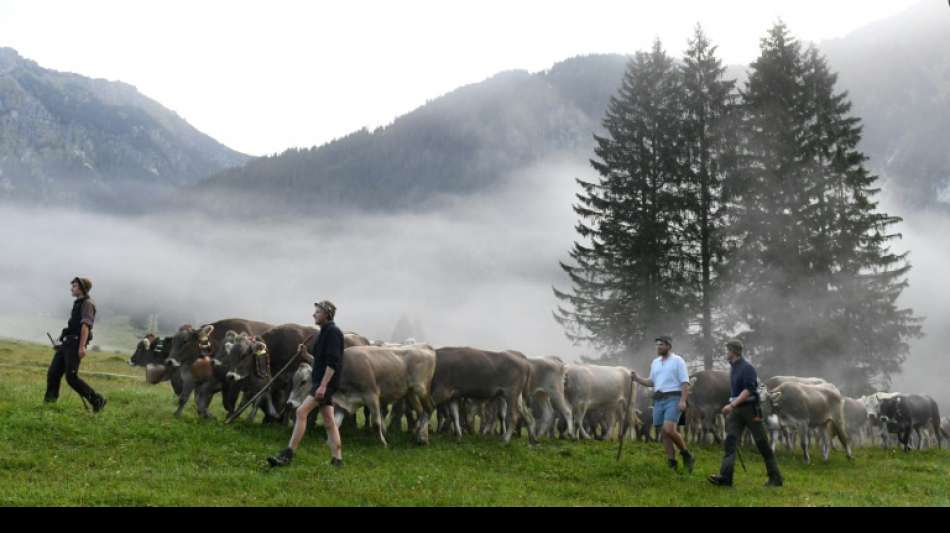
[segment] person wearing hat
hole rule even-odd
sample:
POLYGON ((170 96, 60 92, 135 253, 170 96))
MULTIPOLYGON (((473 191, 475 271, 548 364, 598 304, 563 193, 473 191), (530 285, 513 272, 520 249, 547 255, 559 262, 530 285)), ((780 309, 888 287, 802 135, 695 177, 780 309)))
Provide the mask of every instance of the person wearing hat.
POLYGON ((758 449, 764 460, 768 477, 767 486, 783 486, 783 480, 774 454, 767 439, 759 402, 757 376, 754 367, 742 357, 743 346, 740 340, 732 339, 726 343, 727 352, 726 357, 731 366, 730 376, 731 382, 731 397, 729 403, 723 407, 722 412, 726 419, 726 438, 724 442, 724 453, 719 474, 708 476, 709 483, 719 486, 732 486, 738 438, 744 428, 749 429, 758 449))
POLYGON ((663 335, 655 339, 658 356, 651 363, 650 375, 648 379, 640 378, 634 370, 630 378, 644 386, 655 388, 653 410, 653 426, 662 427, 660 431, 668 459, 668 465, 672 470, 677 470, 676 449, 680 450, 686 470, 691 473, 696 459, 687 448, 685 441, 676 429, 682 413, 686 410, 688 396, 689 378, 685 361, 678 355, 671 352, 672 340, 670 336, 663 335))
POLYGON ((294 428, 288 447, 277 454, 266 459, 272 467, 289 465, 305 433, 310 412, 319 407, 328 436, 328 444, 331 449, 331 466, 342 467, 342 445, 339 430, 334 419, 334 410, 332 398, 338 387, 344 346, 343 333, 334 322, 336 307, 331 301, 316 302, 313 317, 320 330, 314 345, 312 372, 312 386, 310 393, 297 409, 294 428))
POLYGON ((71 295, 75 298, 67 325, 62 331, 51 363, 47 375, 47 387, 44 402, 57 402, 62 378, 65 373, 67 383, 78 393, 83 400, 90 403, 94 412, 102 411, 106 403, 106 399, 97 393, 84 381, 78 375, 79 366, 86 353, 86 347, 92 339, 92 332, 96 311, 95 302, 88 296, 93 283, 87 278, 76 277, 71 282, 71 295))

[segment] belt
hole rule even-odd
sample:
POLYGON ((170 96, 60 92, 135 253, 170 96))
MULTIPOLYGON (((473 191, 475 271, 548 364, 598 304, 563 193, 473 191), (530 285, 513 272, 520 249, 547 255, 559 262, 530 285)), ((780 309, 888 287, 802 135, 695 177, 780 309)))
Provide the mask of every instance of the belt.
POLYGON ((654 393, 654 400, 659 400, 664 399, 670 397, 678 397, 682 395, 682 391, 678 391, 662 392, 658 391, 654 393))

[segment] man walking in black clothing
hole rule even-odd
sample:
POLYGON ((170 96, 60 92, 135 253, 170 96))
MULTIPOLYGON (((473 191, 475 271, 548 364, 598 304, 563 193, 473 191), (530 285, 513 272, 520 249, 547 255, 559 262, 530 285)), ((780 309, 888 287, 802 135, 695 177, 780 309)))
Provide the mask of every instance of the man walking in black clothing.
POLYGON ((343 334, 333 321, 336 309, 333 303, 325 300, 314 304, 316 308, 313 316, 316 324, 321 328, 314 347, 312 374, 312 387, 310 393, 297 410, 294 428, 288 447, 276 455, 267 458, 268 462, 272 467, 289 465, 305 433, 309 414, 314 409, 319 407, 328 436, 328 444, 331 449, 331 466, 342 467, 342 445, 338 427, 334 419, 334 410, 332 398, 338 387, 344 346, 343 334))
POLYGON ((86 355, 86 347, 92 339, 92 332, 96 311, 95 302, 88 296, 92 286, 90 279, 75 277, 71 283, 71 294, 75 299, 67 326, 63 329, 59 339, 61 344, 57 345, 55 353, 47 373, 47 389, 44 398, 46 402, 54 402, 58 399, 61 380, 65 373, 67 382, 83 399, 91 404, 94 412, 102 411, 106 403, 106 399, 94 391, 88 384, 78 377, 78 372, 81 361, 86 355))
POLYGON ((719 475, 708 476, 709 483, 720 486, 732 486, 738 439, 745 427, 751 432, 758 449, 764 459, 768 477, 767 486, 783 486, 783 480, 776 459, 767 439, 759 403, 757 377, 754 367, 742 357, 743 345, 739 340, 730 340, 727 344, 727 359, 731 366, 731 383, 732 391, 730 402, 721 410, 726 419, 726 438, 724 442, 724 454, 719 475))

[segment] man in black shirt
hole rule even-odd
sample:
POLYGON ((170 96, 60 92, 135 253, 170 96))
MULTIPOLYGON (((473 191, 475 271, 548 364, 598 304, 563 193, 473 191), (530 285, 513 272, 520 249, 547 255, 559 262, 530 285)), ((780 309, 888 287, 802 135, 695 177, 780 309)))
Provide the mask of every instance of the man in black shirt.
POLYGON ((319 407, 328 436, 328 444, 331 449, 331 466, 342 467, 342 445, 338 427, 334 419, 334 410, 332 398, 338 387, 344 346, 343 334, 333 321, 337 309, 333 303, 325 300, 315 303, 314 321, 321 329, 314 346, 312 373, 312 387, 309 395, 297 409, 295 425, 288 447, 276 455, 267 458, 268 462, 272 467, 289 465, 306 431, 308 416, 313 409, 319 407))
POLYGON ((47 380, 47 387, 44 399, 47 402, 57 402, 62 378, 65 373, 67 383, 78 393, 83 400, 91 404, 94 412, 102 411, 106 403, 105 398, 98 394, 84 381, 77 376, 81 361, 86 355, 86 347, 92 339, 92 329, 96 312, 95 302, 88 296, 93 283, 88 279, 76 277, 71 282, 71 295, 75 298, 67 327, 62 330, 54 356, 48 369, 47 380))
POLYGON ((743 345, 739 340, 730 340, 727 344, 727 359, 731 366, 731 387, 732 391, 730 401, 721 411, 726 418, 726 438, 724 444, 725 453, 721 465, 720 474, 707 477, 710 483, 720 486, 732 486, 738 438, 744 428, 748 429, 752 434, 757 447, 765 461, 768 477, 767 486, 782 486, 783 480, 775 457, 768 442, 762 419, 762 413, 759 405, 757 377, 754 367, 742 357, 743 345))

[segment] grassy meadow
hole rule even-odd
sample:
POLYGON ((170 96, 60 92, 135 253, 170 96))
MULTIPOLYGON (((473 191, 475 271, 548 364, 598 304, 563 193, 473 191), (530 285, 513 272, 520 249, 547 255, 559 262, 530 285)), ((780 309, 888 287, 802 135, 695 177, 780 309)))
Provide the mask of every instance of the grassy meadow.
POLYGON ((446 435, 434 435, 428 447, 415 446, 405 434, 394 435, 389 450, 361 430, 343 434, 345 468, 332 469, 322 427, 311 428, 291 468, 268 470, 263 458, 285 446, 290 428, 247 424, 243 419, 226 426, 218 397, 213 408, 218 420, 200 420, 190 405, 181 419, 172 417, 176 402, 168 383, 146 385, 142 369, 127 366, 127 354, 89 353, 79 374, 110 400, 104 412, 96 415, 85 411, 78 396, 63 382, 59 403, 44 405, 45 370, 52 354, 48 346, 0 339, 0 505, 89 506, 621 506, 950 506, 950 452, 944 450, 902 451, 860 448, 851 464, 840 451, 832 451, 831 461, 804 465, 799 456, 780 450, 779 459, 787 485, 782 488, 764 488, 764 465, 754 449, 743 449, 749 472, 737 468, 735 489, 709 486, 704 476, 717 471, 722 450, 712 445, 695 449, 698 464, 692 476, 667 470, 660 444, 626 442, 622 461, 615 460, 617 442, 546 441, 531 447, 523 437, 505 445, 497 437, 467 436, 461 444, 446 435))

